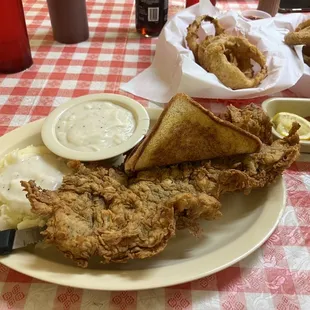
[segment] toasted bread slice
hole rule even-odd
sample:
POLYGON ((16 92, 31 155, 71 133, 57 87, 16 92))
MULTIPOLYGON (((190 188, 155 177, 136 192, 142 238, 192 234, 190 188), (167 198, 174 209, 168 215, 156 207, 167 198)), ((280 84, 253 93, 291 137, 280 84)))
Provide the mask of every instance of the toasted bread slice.
POLYGON ((127 157, 125 161, 125 171, 137 171, 159 166, 163 166, 190 161, 204 160, 218 157, 257 152, 260 148, 262 143, 257 137, 237 127, 232 124, 217 117, 211 112, 205 109, 199 104, 184 94, 177 94, 172 98, 155 125, 150 132, 145 138, 127 157))

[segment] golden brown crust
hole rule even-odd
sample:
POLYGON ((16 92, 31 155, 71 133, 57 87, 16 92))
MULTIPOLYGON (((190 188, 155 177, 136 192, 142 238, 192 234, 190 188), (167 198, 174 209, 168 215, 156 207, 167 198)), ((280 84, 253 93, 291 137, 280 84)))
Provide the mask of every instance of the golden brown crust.
POLYGON ((272 125, 271 121, 268 115, 259 107, 253 103, 240 109, 232 105, 228 106, 226 111, 219 115, 220 118, 230 122, 236 126, 245 130, 256 136, 265 144, 269 145, 273 142, 272 125))
POLYGON ((115 262, 125 262, 131 259, 140 259, 154 256, 163 250, 178 229, 189 228, 194 235, 199 235, 199 219, 213 220, 221 216, 219 197, 223 194, 229 192, 242 191, 248 194, 253 188, 260 188, 272 183, 298 158, 300 146, 298 134, 299 124, 294 123, 288 137, 274 141, 270 146, 264 145, 258 153, 235 156, 194 163, 187 163, 140 172, 134 178, 129 178, 121 169, 90 165, 89 167, 77 162, 69 162, 76 171, 64 176, 61 186, 56 191, 43 190, 32 181, 21 183, 25 190, 34 214, 42 216, 46 219, 46 226, 43 231, 44 241, 53 244, 68 258, 73 260, 81 267, 86 268, 91 257, 100 256, 104 263, 115 262))
POLYGON ((198 56, 199 62, 203 68, 216 75, 219 80, 226 86, 232 89, 239 89, 257 87, 267 75, 267 69, 265 56, 253 45, 244 37, 226 36, 218 36, 211 42, 207 42, 206 47, 203 43, 198 51, 198 56), (245 72, 249 69, 247 65, 244 73, 238 66, 233 63, 229 62, 226 55, 227 51, 241 59, 247 59, 249 63, 251 59, 258 63, 261 69, 255 76, 248 77, 245 72))
POLYGON ((310 19, 300 24, 299 24, 295 30, 294 32, 290 32, 287 34, 286 35, 284 39, 285 43, 289 45, 301 45, 305 44, 306 45, 310 45, 310 19))
POLYGON ((196 62, 207 71, 216 75, 219 80, 226 86, 232 89, 240 89, 257 87, 267 75, 267 69, 265 56, 259 51, 257 47, 251 44, 246 38, 235 36, 229 36, 224 33, 224 28, 219 24, 218 20, 209 16, 204 15, 197 18, 193 23, 188 26, 186 39, 188 47, 192 50, 196 62), (203 20, 213 23, 216 31, 214 36, 208 36, 200 43, 197 42, 198 38, 198 30, 203 20), (261 69, 256 75, 254 72, 251 59, 258 63, 261 69))
POLYGON ((187 32, 186 41, 188 46, 192 51, 194 55, 197 62, 198 62, 198 47, 199 45, 197 41, 198 39, 198 30, 202 22, 203 21, 207 21, 213 24, 215 29, 215 36, 219 35, 223 33, 224 33, 224 28, 219 24, 218 20, 210 16, 206 15, 202 15, 202 16, 197 17, 194 22, 187 27, 187 32))
MULTIPOLYGON (((255 147, 252 152, 255 152, 259 150, 262 144, 259 138, 240 128, 235 126, 232 124, 215 116, 211 111, 205 109, 201 105, 185 94, 179 93, 172 98, 160 116, 160 117, 150 132, 145 138, 131 153, 125 160, 125 172, 132 172, 137 170, 136 166, 138 161, 150 142, 157 132, 162 124, 164 120, 166 115, 174 104, 178 104, 180 102, 184 102, 197 108, 201 112, 211 119, 217 124, 233 131, 244 137, 250 138, 251 142, 255 143, 255 147)), ((185 161, 192 161, 211 158, 206 157, 204 158, 189 158, 185 161)), ((180 163, 182 161, 175 161, 172 163, 167 163, 163 165, 180 163)), ((197 139, 193 139, 193 144, 199 140, 197 139)), ((213 155, 213 158, 224 154, 213 155)), ((160 160, 157 166, 162 165, 160 160)), ((193 123, 188 125, 193 128, 193 123)), ((183 128, 183 132, 187 130, 183 128)), ((200 132, 202 136, 204 132, 200 132)), ((180 151, 178 150, 174 150, 175 152, 180 151)), ((163 158, 165 156, 162 152, 163 158)), ((170 133, 165 133, 168 135, 170 133)), ((210 133, 206 133, 207 135, 210 133)), ((169 156, 169 154, 166 155, 169 156)))

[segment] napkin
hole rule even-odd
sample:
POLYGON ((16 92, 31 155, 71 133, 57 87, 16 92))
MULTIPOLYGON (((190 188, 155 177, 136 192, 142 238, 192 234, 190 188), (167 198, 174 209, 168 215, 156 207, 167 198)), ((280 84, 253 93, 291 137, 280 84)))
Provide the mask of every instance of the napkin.
MULTIPOLYGON (((303 65, 292 49, 283 43, 283 37, 277 30, 273 18, 255 21, 247 21, 237 12, 232 11, 223 13, 213 7, 211 2, 207 0, 184 10, 168 21, 161 33, 157 42, 155 56, 151 66, 127 83, 122 85, 121 89, 146 99, 160 103, 167 103, 177 92, 184 92, 193 97, 226 99, 251 98, 270 94, 281 91, 294 85, 303 74, 303 65), (207 14, 218 18, 228 34, 241 34, 245 36, 263 52, 267 59, 268 75, 257 88, 233 90, 223 85, 214 74, 208 72, 195 63, 193 53, 187 48, 185 40, 188 25, 193 22, 195 18, 203 14, 207 14)), ((200 37, 204 38, 206 34, 214 33, 214 27, 208 23, 204 23, 200 32, 200 37)))
MULTIPOLYGON (((310 97, 310 87, 309 89, 310 81, 310 67, 303 62, 302 45, 297 45, 292 47, 295 51, 298 57, 303 64, 303 75, 294 86, 289 89, 297 95, 303 97, 310 97)), ((298 13, 293 14, 279 15, 275 18, 275 23, 278 29, 279 33, 281 33, 284 41, 284 35, 291 31, 294 31, 300 23, 310 19, 309 15, 298 13)))

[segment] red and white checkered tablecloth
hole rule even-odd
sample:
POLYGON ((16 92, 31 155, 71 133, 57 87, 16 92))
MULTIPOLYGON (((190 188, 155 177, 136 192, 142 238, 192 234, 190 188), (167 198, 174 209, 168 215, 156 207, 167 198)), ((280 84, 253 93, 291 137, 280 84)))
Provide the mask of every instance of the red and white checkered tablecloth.
MULTIPOLYGON (((54 285, 31 278, 0 265, 0 309, 109 309, 118 310, 155 309, 195 310, 212 309, 238 310, 247 309, 279 309, 283 310, 310 309, 310 163, 305 161, 294 164, 284 175, 288 196, 286 209, 278 227, 274 233, 264 245, 254 253, 239 263, 223 271, 196 281, 173 287, 144 291, 120 292, 92 291, 54 285)), ((154 54, 156 39, 142 38, 134 30, 134 0, 87 0, 91 39, 77 45, 65 45, 54 42, 45 0, 23 0, 34 65, 28 70, 14 75, 0 75, 0 134, 4 134, 14 128, 45 116, 55 107, 71 98, 91 93, 108 92, 123 93, 119 91, 120 83, 126 82, 150 65, 154 54)), ((218 1, 218 6, 224 9, 235 10, 256 8, 258 2, 251 0, 238 1, 218 1)), ((229 101, 203 100, 203 104, 216 111, 221 110, 229 101)), ((184 7, 184 1, 170 1, 170 16, 184 7)), ((155 105, 140 98, 135 98, 146 106, 155 105)), ((295 96, 289 90, 276 96, 295 96)), ((250 101, 231 101, 235 104, 244 104, 250 101)), ((254 101, 259 103, 266 98, 259 98, 254 101)))

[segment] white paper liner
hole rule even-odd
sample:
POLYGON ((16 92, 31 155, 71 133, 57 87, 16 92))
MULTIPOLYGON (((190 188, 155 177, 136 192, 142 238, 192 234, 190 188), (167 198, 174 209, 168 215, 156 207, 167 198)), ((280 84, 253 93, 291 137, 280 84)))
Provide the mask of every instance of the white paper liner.
MULTIPOLYGON (((303 72, 303 65, 292 49, 284 44, 282 34, 278 32, 273 19, 267 19, 255 21, 247 21, 236 12, 221 13, 213 7, 210 1, 206 0, 201 3, 184 10, 178 14, 168 22, 161 33, 157 43, 155 56, 152 65, 130 81, 122 85, 121 89, 136 95, 158 103, 168 102, 172 96, 179 92, 184 92, 193 97, 226 99, 251 98, 272 94, 289 88, 299 80, 303 72), (185 38, 188 26, 198 16, 205 14, 217 16, 228 34, 243 34, 264 53, 267 59, 268 75, 257 88, 233 90, 223 85, 214 74, 208 72, 195 63, 193 54, 186 46, 185 38)), ((200 33, 214 31, 209 24, 205 22, 200 33)))

